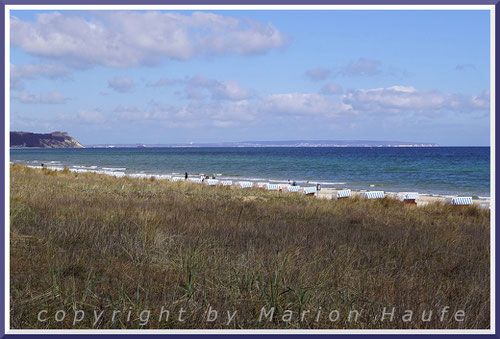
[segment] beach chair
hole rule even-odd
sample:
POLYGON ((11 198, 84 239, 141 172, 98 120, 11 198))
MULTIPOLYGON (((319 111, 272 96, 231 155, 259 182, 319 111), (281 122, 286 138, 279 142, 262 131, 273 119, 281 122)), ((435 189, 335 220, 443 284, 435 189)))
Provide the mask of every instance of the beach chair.
POLYGON ((452 205, 461 206, 467 205, 471 205, 473 204, 472 199, 472 197, 455 197, 451 199, 451 201, 452 205))
POLYGON ((188 178, 188 181, 194 183, 201 184, 203 182, 201 178, 188 178))
POLYGON ((279 185, 277 184, 272 184, 268 183, 265 188, 266 190, 279 191, 280 189, 279 185))
POLYGON ((402 193, 398 194, 398 198, 407 204, 416 205, 416 200, 420 199, 419 198, 419 193, 415 192, 405 192, 407 193, 402 193))
POLYGON ((226 181, 222 181, 220 182, 222 186, 230 186, 232 185, 232 181, 230 180, 224 180, 226 181))
POLYGON ((259 189, 265 189, 268 183, 266 182, 259 182, 256 184, 259 189))
POLYGON ((302 191, 303 194, 308 195, 314 194, 318 191, 317 190, 316 186, 312 186, 314 187, 304 187, 302 191))
POLYGON ((172 177, 171 180, 173 182, 177 182, 184 181, 184 178, 182 177, 172 177))
POLYGON ((288 192, 299 192, 299 191, 301 187, 299 186, 289 186, 287 189, 288 192))
POLYGON ((240 188, 252 188, 253 184, 252 182, 246 181, 241 181, 237 183, 240 188))
POLYGON ((205 184, 209 186, 216 186, 218 184, 219 180, 215 179, 207 179, 206 181, 205 179, 205 184))
POLYGON ((344 190, 339 190, 335 192, 336 194, 336 198, 338 199, 349 198, 351 195, 351 190, 349 189, 342 189, 344 190))
POLYGON ((121 178, 125 176, 125 173, 123 172, 112 172, 112 174, 111 175, 118 178, 121 178))
POLYGON ((367 199, 383 199, 385 196, 384 191, 371 191, 369 192, 364 192, 363 196, 367 199))
POLYGON ((289 189, 287 188, 292 185, 288 184, 279 184, 279 191, 282 192, 289 189))

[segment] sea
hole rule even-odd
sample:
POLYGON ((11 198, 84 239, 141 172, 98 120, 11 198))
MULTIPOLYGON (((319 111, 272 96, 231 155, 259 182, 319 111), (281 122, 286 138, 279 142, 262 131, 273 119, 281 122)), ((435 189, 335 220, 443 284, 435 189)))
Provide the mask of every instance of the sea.
POLYGON ((73 149, 10 149, 10 162, 21 163, 32 166, 39 166, 43 163, 49 167, 61 168, 66 166, 81 171, 98 171, 110 174, 116 173, 154 175, 176 175, 183 176, 186 171, 190 176, 213 175, 218 179, 282 183, 295 180, 298 185, 307 186, 319 184, 326 188, 349 188, 355 190, 382 190, 386 192, 417 192, 424 194, 443 196, 472 196, 476 198, 490 198, 490 147, 309 147, 173 147, 168 148, 95 148, 73 149))

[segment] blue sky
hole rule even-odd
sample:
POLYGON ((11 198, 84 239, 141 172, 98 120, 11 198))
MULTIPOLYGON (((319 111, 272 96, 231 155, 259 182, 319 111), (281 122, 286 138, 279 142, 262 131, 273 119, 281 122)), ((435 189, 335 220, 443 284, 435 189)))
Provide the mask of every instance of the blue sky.
POLYGON ((165 143, 311 139, 358 139, 434 142, 444 145, 490 145, 489 87, 490 81, 489 11, 284 11, 11 11, 11 129, 37 132, 66 131, 84 144, 113 143, 165 143))

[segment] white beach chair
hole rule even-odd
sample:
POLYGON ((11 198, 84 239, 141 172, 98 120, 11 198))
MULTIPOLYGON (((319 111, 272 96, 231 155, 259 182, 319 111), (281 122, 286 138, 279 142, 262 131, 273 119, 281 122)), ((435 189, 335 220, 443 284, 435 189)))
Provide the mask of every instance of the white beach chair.
POLYGON ((300 192, 298 191, 302 188, 299 186, 289 186, 287 189, 288 192, 300 192))
POLYGON ((337 199, 348 198, 351 196, 351 190, 349 189, 342 189, 344 190, 339 190, 335 192, 336 196, 337 199))
POLYGON ((369 191, 371 192, 366 192, 363 194, 364 198, 369 199, 383 199, 385 196, 384 191, 369 191))
POLYGON ((415 192, 409 192, 405 194, 404 193, 403 200, 418 200, 419 198, 419 193, 415 192))
POLYGON ((222 181, 220 182, 222 186, 230 186, 232 185, 232 181, 230 180, 224 180, 226 181, 222 181))
POLYGON ((279 190, 282 191, 288 190, 288 187, 292 186, 289 184, 279 184, 279 190))
POLYGON ((267 182, 257 182, 256 184, 259 189, 265 189, 268 184, 267 182))
POLYGON ((112 172, 111 175, 115 177, 120 178, 125 176, 125 173, 123 172, 112 172))
POLYGON ((184 181, 184 178, 182 177, 172 177, 171 180, 173 182, 177 182, 184 181))
POLYGON ((404 192, 397 194, 397 198, 402 201, 406 203, 409 203, 414 204, 417 202, 415 201, 419 199, 419 193, 415 192, 404 192))
POLYGON ((473 204, 472 199, 472 197, 455 197, 451 199, 452 206, 453 205, 471 205, 473 204))
POLYGON ((311 194, 315 194, 317 191, 317 190, 316 186, 312 186, 314 187, 304 187, 302 191, 304 195, 305 194, 307 195, 311 194))
POLYGON ((194 183, 201 184, 203 182, 201 178, 188 178, 188 181, 194 183))
POLYGON ((237 183, 240 188, 252 188, 253 184, 252 182, 246 181, 241 181, 237 183))
POLYGON ((211 186, 216 186, 218 184, 219 180, 215 179, 206 179, 205 182, 206 185, 211 186))
POLYGON ((268 183, 265 188, 266 190, 279 191, 279 189, 280 189, 278 184, 272 184, 268 183))

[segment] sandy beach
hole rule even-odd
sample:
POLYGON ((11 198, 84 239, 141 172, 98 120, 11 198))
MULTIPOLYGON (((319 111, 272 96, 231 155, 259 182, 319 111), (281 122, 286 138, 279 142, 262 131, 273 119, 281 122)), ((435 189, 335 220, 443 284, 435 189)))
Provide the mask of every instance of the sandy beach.
MULTIPOLYGON (((104 171, 87 168, 88 169, 78 168, 79 169, 70 168, 69 171, 77 173, 94 173, 117 177, 123 177, 128 176, 136 178, 144 178, 149 179, 153 177, 157 180, 182 181, 185 179, 181 176, 167 175, 153 175, 137 174, 127 175, 126 173, 119 171, 117 172, 110 169, 104 171)), ((416 205, 421 207, 433 203, 451 203, 451 196, 435 196, 427 194, 419 194, 419 197, 416 201, 416 205)), ((340 190, 335 188, 321 188, 320 190, 315 192, 314 196, 320 199, 325 199, 329 200, 336 199, 336 192, 340 190)), ((478 199, 473 198, 472 201, 474 205, 476 205, 482 209, 490 209, 490 198, 478 199)), ((257 182, 251 181, 251 186, 255 188, 265 189, 266 184, 273 183, 269 181, 257 182)), ((387 198, 399 199, 398 195, 404 192, 383 192, 387 198)), ((362 197, 362 194, 367 190, 351 190, 351 197, 362 197)), ((202 185, 203 181, 200 178, 191 176, 192 177, 188 180, 202 185)), ((63 170, 63 167, 57 166, 46 166, 47 169, 57 171, 63 170)), ((234 181, 230 180, 232 188, 240 188, 239 181, 234 181)), ((38 166, 27 165, 27 167, 35 169, 42 169, 38 166)), ((305 187, 314 188, 313 184, 306 186, 302 186, 301 189, 305 187)), ((224 180, 217 180, 219 185, 224 180)), ((279 184, 283 187, 288 186, 284 184, 279 184)), ((280 192, 285 190, 280 188, 280 192)), ((300 194, 299 192, 292 194, 300 194)), ((341 189, 347 189, 345 187, 341 189)))
MULTIPOLYGON (((417 206, 425 206, 431 203, 437 203, 435 202, 444 203, 450 203, 451 198, 447 197, 439 196, 434 196, 422 194, 419 194, 419 198, 416 201, 417 206)), ((334 193, 338 190, 334 189, 325 188, 327 189, 321 189, 321 191, 317 192, 316 197, 323 199, 334 199, 334 193)), ((473 204, 483 209, 490 209, 490 199, 472 199, 473 204)), ((398 199, 398 193, 393 193, 385 192, 386 196, 394 199, 398 199)), ((352 191, 352 197, 360 197, 364 191, 352 191)))

